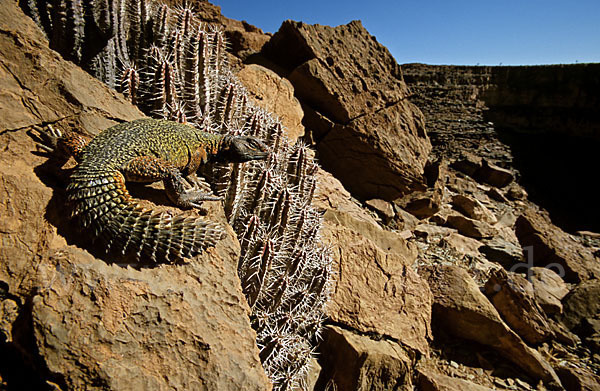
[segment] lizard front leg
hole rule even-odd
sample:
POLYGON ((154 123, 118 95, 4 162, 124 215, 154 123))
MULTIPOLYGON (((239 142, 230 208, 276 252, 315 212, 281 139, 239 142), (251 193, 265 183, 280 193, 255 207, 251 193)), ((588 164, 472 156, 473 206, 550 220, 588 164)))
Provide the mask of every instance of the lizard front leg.
POLYGON ((64 133, 48 124, 45 128, 38 125, 32 126, 32 129, 38 132, 37 134, 32 136, 37 142, 37 147, 46 152, 57 157, 67 159, 72 156, 77 162, 81 161, 82 154, 85 147, 89 142, 89 138, 79 134, 71 132, 66 132, 64 133))
POLYGON ((177 206, 183 208, 201 208, 202 201, 216 201, 222 198, 215 196, 206 189, 204 185, 195 184, 195 185, 190 184, 183 176, 180 169, 173 164, 163 159, 147 156, 141 156, 133 159, 126 164, 121 170, 128 181, 149 183, 161 180, 163 181, 166 193, 170 200, 177 206))

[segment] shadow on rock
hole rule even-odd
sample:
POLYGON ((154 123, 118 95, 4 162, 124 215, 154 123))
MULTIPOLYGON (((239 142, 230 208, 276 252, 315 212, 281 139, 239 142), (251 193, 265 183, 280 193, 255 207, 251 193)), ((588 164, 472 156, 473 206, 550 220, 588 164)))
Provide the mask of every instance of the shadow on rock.
MULTIPOLYGON (((35 173, 42 183, 52 189, 52 196, 46 207, 44 218, 56 228, 58 234, 66 239, 67 243, 88 251, 91 255, 108 263, 124 266, 130 266, 137 269, 158 266, 155 262, 141 260, 137 261, 133 251, 128 251, 123 255, 120 251, 108 250, 102 240, 96 237, 90 228, 85 228, 75 219, 71 217, 71 207, 67 201, 66 190, 72 168, 62 168, 66 161, 57 158, 52 158, 34 168, 35 173)), ((156 205, 163 206, 170 206, 169 201, 163 190, 154 188, 140 184, 127 185, 133 197, 145 199, 156 205)))

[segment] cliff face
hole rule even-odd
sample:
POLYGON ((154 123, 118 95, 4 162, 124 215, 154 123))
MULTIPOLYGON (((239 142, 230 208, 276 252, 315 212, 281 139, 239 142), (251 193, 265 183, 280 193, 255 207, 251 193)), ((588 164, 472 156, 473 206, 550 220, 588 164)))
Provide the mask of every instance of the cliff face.
MULTIPOLYGON (((578 99, 576 88, 559 85, 568 76, 536 76, 536 70, 475 67, 398 66, 387 50, 357 22, 335 28, 288 22, 272 37, 245 23, 223 19, 217 7, 198 0, 199 17, 223 28, 232 42, 229 60, 254 101, 281 117, 288 135, 312 143, 325 169, 312 167, 318 183, 312 203, 324 223, 318 235, 332 252, 335 285, 326 311, 327 323, 313 348, 319 352, 300 388, 310 390, 491 390, 594 390, 600 388, 600 318, 600 234, 571 235, 556 226, 520 185, 533 165, 520 163, 527 156, 539 163, 538 171, 553 177, 549 193, 571 190, 551 165, 567 167, 576 154, 567 155, 564 132, 554 152, 548 146, 549 133, 517 133, 507 124, 524 122, 539 107, 559 104, 562 89, 583 110, 594 98, 578 99), (550 80, 543 89, 535 79, 550 80)), ((0 10, 0 142, 0 314, 0 389, 91 389, 114 390, 165 389, 192 390, 271 389, 262 366, 275 350, 275 343, 257 344, 250 320, 255 321, 236 272, 241 246, 230 228, 228 238, 199 257, 182 264, 145 267, 112 264, 73 225, 65 212, 65 187, 68 173, 35 153, 35 143, 28 133, 32 126, 48 123, 93 134, 115 123, 143 115, 122 97, 49 48, 43 33, 12 2, 4 1, 0 10)), ((175 212, 158 187, 137 187, 134 195, 150 205, 175 212)), ((223 207, 216 201, 208 208, 209 218, 226 223, 223 207)), ((563 209, 572 211, 586 195, 575 192, 579 199, 563 209)), ((581 153, 586 145, 569 136, 581 153)), ((283 324, 291 312, 280 312, 283 324)))
POLYGON ((588 207, 595 202, 594 184, 590 179, 590 169, 597 165, 596 152, 600 145, 600 64, 504 67, 434 66, 419 64, 406 64, 402 66, 405 80, 414 94, 411 99, 424 112, 434 155, 455 158, 467 149, 513 171, 518 176, 533 200, 549 210, 554 220, 566 230, 600 230, 600 210, 588 207))
POLYGON ((568 136, 586 137, 600 141, 600 117, 598 113, 600 108, 600 64, 579 64, 575 65, 528 66, 514 67, 491 67, 491 84, 482 97, 489 109, 486 117, 499 127, 516 131, 545 134, 551 133, 568 136))

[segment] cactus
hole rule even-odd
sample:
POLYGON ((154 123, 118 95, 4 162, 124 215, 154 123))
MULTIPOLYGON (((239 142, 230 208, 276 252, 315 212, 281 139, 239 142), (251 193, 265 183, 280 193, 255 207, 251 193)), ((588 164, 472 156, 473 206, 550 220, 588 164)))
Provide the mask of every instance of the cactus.
POLYGON ((256 333, 262 364, 277 390, 302 389, 315 342, 324 319, 324 309, 332 287, 330 253, 320 240, 321 215, 310 205, 317 185, 315 176, 317 167, 307 146, 299 142, 292 146, 285 136, 281 122, 271 114, 250 102, 247 92, 227 66, 225 37, 222 31, 199 22, 190 7, 182 6, 175 9, 141 0, 21 0, 21 6, 44 30, 54 48, 98 78, 118 90, 150 116, 186 122, 213 132, 255 135, 266 141, 273 151, 268 160, 229 165, 206 165, 201 172, 213 186, 214 192, 223 197, 226 215, 242 244, 238 272, 244 293, 252 310, 251 321, 256 333))

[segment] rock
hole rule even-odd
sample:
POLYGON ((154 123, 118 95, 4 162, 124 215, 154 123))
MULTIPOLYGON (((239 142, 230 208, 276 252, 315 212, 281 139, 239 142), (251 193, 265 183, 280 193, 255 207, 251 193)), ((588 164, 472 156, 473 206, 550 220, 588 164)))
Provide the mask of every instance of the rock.
POLYGON ((371 199, 373 200, 368 200, 364 203, 377 212, 385 221, 389 221, 395 217, 394 209, 392 204, 386 201, 379 199, 371 199))
POLYGON ((304 122, 307 129, 320 129, 327 132, 314 137, 320 161, 324 168, 335 175, 353 195, 364 200, 378 198, 391 201, 414 190, 425 188, 424 168, 431 146, 425 132, 423 117, 419 110, 406 99, 409 93, 401 77, 400 68, 388 51, 369 34, 358 21, 333 28, 325 26, 286 21, 263 49, 263 55, 286 70, 300 101, 318 114, 307 115, 304 122))
POLYGON ((312 357, 310 361, 310 368, 307 375, 305 380, 306 384, 306 390, 315 390, 317 383, 322 371, 322 367, 321 366, 315 357, 312 357))
POLYGON ((477 257, 482 254, 477 250, 481 247, 481 242, 477 240, 467 237, 455 232, 452 232, 447 236, 442 239, 441 245, 447 246, 453 249, 458 253, 463 255, 467 255, 473 257, 477 257))
POLYGON ((479 221, 471 219, 459 214, 450 214, 446 220, 446 224, 451 227, 456 228, 460 234, 477 239, 490 238, 497 234, 497 230, 489 224, 479 221))
POLYGON ((231 52, 242 60, 245 60, 252 55, 258 53, 270 38, 270 35, 263 33, 262 30, 255 27, 242 20, 242 29, 235 25, 234 25, 225 30, 225 33, 228 40, 231 52))
POLYGON ((429 222, 437 225, 444 226, 446 225, 447 219, 449 215, 457 214, 457 212, 451 208, 452 207, 448 204, 444 204, 439 211, 428 219, 429 222))
MULTIPOLYGON (((215 25, 219 25, 224 32, 228 40, 229 46, 229 50, 237 57, 244 59, 260 51, 264 45, 270 38, 270 34, 263 33, 262 30, 244 21, 233 20, 223 16, 221 13, 221 8, 206 1, 193 2, 193 7, 195 15, 201 20, 215 25)), ((170 0, 171 5, 179 5, 177 1, 170 0)))
POLYGON ((561 300, 569 293, 569 289, 560 276, 550 269, 537 267, 532 267, 529 272, 528 279, 532 283, 536 300, 547 315, 552 315, 557 314, 562 312, 562 305, 561 300))
POLYGON ((428 161, 424 168, 424 173, 426 180, 427 186, 431 188, 443 188, 447 181, 449 176, 450 176, 448 168, 448 161, 441 159, 433 161, 428 161))
POLYGON ((468 152, 463 152, 461 157, 455 160, 451 165, 451 167, 471 177, 480 182, 483 182, 493 186, 501 188, 506 186, 514 180, 514 176, 510 171, 492 164, 487 160, 468 152))
POLYGON ((494 165, 490 163, 484 159, 480 168, 476 171, 474 175, 475 179, 499 188, 505 187, 513 181, 514 177, 512 173, 508 170, 494 165))
POLYGON ((595 317, 600 317, 600 299, 600 280, 596 279, 583 282, 578 285, 566 296, 562 299, 563 307, 563 312, 561 320, 570 330, 582 329, 582 322, 586 319, 591 319, 595 317))
POLYGON ((365 333, 372 333, 389 336, 409 347, 422 353, 427 353, 430 333, 431 294, 425 282, 412 270, 411 266, 417 256, 415 248, 407 243, 398 233, 383 230, 371 216, 350 200, 350 196, 330 174, 320 171, 319 176, 322 180, 315 196, 314 205, 325 211, 322 235, 323 240, 332 250, 336 280, 336 287, 330 303, 327 308, 327 314, 332 321, 365 333))
POLYGON ((407 353, 399 343, 388 340, 374 340, 366 336, 361 336, 336 326, 327 326, 324 331, 321 347, 324 351, 320 356, 324 369, 323 380, 330 380, 336 390, 345 391, 364 389, 373 390, 412 390, 411 377, 411 371, 412 361, 407 353))
POLYGON ((502 320, 495 308, 480 291, 477 285, 465 270, 455 266, 436 265, 419 269, 419 274, 428 281, 434 297, 434 303, 432 309, 432 321, 435 327, 441 328, 450 335, 492 347, 500 354, 512 362, 535 379, 542 379, 546 385, 557 389, 560 383, 554 371, 538 352, 528 347, 519 336, 510 329, 502 320))
POLYGON ((420 368, 417 370, 418 376, 419 391, 455 391, 459 390, 463 391, 491 391, 492 389, 458 378, 456 378, 441 374, 427 369, 420 368))
MULTIPOLYGON (((446 187, 454 193, 461 194, 476 194, 478 191, 478 185, 476 181, 469 177, 467 177, 451 169, 448 173, 447 180, 446 187)), ((452 165, 449 167, 453 167, 452 165)))
POLYGON ((498 263, 508 270, 516 272, 523 257, 522 251, 521 247, 499 237, 493 237, 493 238, 485 240, 478 250, 485 255, 489 261, 498 263))
POLYGON ((59 54, 48 48, 48 42, 41 30, 10 1, 10 6, 3 6, 0 15, 0 26, 5 33, 0 36, 0 78, 2 87, 0 91, 0 132, 21 129, 44 122, 55 122, 62 119, 70 119, 78 129, 94 134, 100 130, 116 124, 115 120, 123 121, 141 118, 143 114, 114 91, 108 88, 78 67, 67 61, 63 61, 59 54), (106 106, 110 107, 110 116, 105 115, 106 106))
POLYGON ((302 124, 303 112, 299 102, 294 96, 294 89, 289 81, 281 77, 274 72, 266 68, 256 64, 251 64, 243 67, 236 75, 259 105, 269 111, 276 113, 284 126, 284 131, 292 143, 304 135, 304 127, 302 124))
POLYGON ((416 217, 422 220, 432 217, 439 212, 443 205, 444 194, 446 179, 448 175, 447 170, 447 164, 443 161, 439 161, 432 163, 429 161, 425 167, 425 176, 428 188, 424 190, 415 191, 395 201, 395 203, 416 217))
POLYGON ((312 102, 311 106, 321 108, 320 112, 325 114, 337 123, 346 123, 352 119, 392 104, 406 98, 408 94, 406 86, 401 80, 401 69, 387 49, 365 30, 360 21, 356 21, 336 27, 313 25, 288 20, 283 23, 279 30, 263 48, 263 55, 293 73, 289 77, 295 85, 294 78, 306 78, 304 86, 296 86, 296 92, 303 101, 312 102))
POLYGON ((167 388, 184 389, 270 389, 269 382, 263 372, 247 315, 249 311, 237 279, 230 238, 229 243, 207 253, 183 267, 138 270, 107 265, 79 250, 57 249, 49 254, 51 258, 41 266, 34 280, 52 283, 51 288, 33 298, 32 317, 39 353, 52 373, 62 373, 70 389, 82 389, 91 384, 105 383, 109 389, 130 390, 167 388))
POLYGON ((578 368, 574 366, 557 366, 555 369, 565 388, 570 391, 596 391, 600 390, 600 377, 582 368, 578 368))
POLYGON ((534 289, 532 284, 525 278, 519 275, 512 273, 507 273, 503 268, 493 271, 484 288, 486 294, 505 322, 528 343, 537 345, 553 336, 547 319, 544 313, 535 300, 534 289))
POLYGON ((554 340, 565 346, 575 347, 581 343, 581 338, 577 335, 568 330, 563 324, 558 322, 553 319, 549 319, 549 323, 552 333, 554 333, 554 340))
POLYGON ((442 200, 442 192, 434 189, 429 189, 424 191, 416 191, 408 195, 397 201, 403 209, 422 220, 431 217, 440 211, 442 200))
POLYGON ((414 216, 395 204, 393 204, 396 216, 396 220, 401 230, 402 229, 407 230, 411 230, 415 227, 420 223, 419 219, 414 216))
POLYGON ((352 200, 352 196, 334 176, 328 172, 322 169, 318 169, 316 175, 319 185, 313 199, 313 205, 324 213, 329 213, 330 219, 338 218, 332 222, 343 225, 356 230, 360 230, 366 226, 377 230, 379 229, 377 221, 372 215, 361 208, 357 201, 352 200), (363 224, 368 222, 368 225, 363 224))
MULTIPOLYGON (((2 345, 2 355, 10 354, 9 370, 14 389, 41 389, 38 385, 60 384, 60 389, 87 389, 91 387, 125 390, 156 389, 236 389, 269 390, 271 386, 261 366, 255 339, 248 317, 249 311, 235 270, 240 247, 230 228, 225 239, 188 263, 141 268, 108 263, 101 259, 103 252, 65 216, 64 173, 43 157, 33 154, 35 143, 26 133, 27 126, 50 122, 95 133, 117 121, 131 120, 143 116, 121 96, 51 50, 41 31, 17 7, 16 2, 3 2, 0 12, 0 77, 3 87, 0 93, 0 194, 0 284, 18 306, 18 316, 2 332, 12 328, 12 342, 2 345)), ((207 218, 225 222, 223 210, 215 203, 207 203, 207 218)), ((10 323, 15 308, 4 300, 2 320, 10 323)), ((175 208, 156 206, 163 209, 181 212, 175 208)))
POLYGON ((449 213, 446 212, 442 209, 428 219, 428 223, 429 222, 433 224, 442 226, 446 224, 446 220, 449 213))
POLYGON ((12 342, 13 338, 13 326, 19 314, 19 305, 16 301, 12 299, 6 298, 0 302, 0 340, 4 343, 8 343, 12 342))
POLYGON ((457 231, 451 228, 438 226, 429 224, 420 224, 413 229, 414 235, 418 237, 430 239, 434 237, 445 237, 457 231))
POLYGON ((497 201, 502 202, 508 202, 508 200, 501 191, 494 187, 491 187, 486 193, 489 197, 497 201))
POLYGON ((600 316, 596 316, 595 318, 586 318, 583 324, 583 329, 581 333, 584 337, 583 341, 586 346, 593 352, 597 355, 600 355, 600 316))
POLYGON ((506 197, 511 200, 523 200, 527 199, 528 195, 526 191, 522 187, 515 183, 512 183, 508 188, 506 191, 506 197))
POLYGON ((476 199, 466 196, 462 194, 458 194, 452 197, 452 203, 457 210, 462 213, 469 218, 491 224, 495 224, 497 221, 496 216, 491 212, 480 202, 476 199))
POLYGON ((475 174, 482 166, 482 158, 471 153, 463 150, 460 157, 451 163, 451 167, 473 178, 475 174))
POLYGON ((335 123, 323 114, 317 111, 305 103, 301 102, 301 105, 304 112, 303 124, 310 124, 310 128, 306 132, 304 139, 308 141, 314 147, 332 130, 335 123))
MULTIPOLYGON (((503 213, 499 214, 497 226, 511 228, 511 233, 518 216, 513 212, 517 212, 513 209, 506 209, 503 213)), ((511 237, 511 241, 518 245, 518 240, 516 236, 513 231, 511 237)))
POLYGON ((545 213, 528 207, 517 220, 515 224, 515 231, 519 241, 524 250, 530 249, 527 255, 531 258, 532 265, 553 268, 566 282, 576 282, 600 276, 600 265, 595 258, 592 252, 559 228, 553 225, 545 213))
MULTIPOLYGON (((402 101, 394 105, 383 109, 371 115, 359 117, 345 125, 337 124, 331 130, 316 146, 320 163, 327 170, 333 173, 356 197, 361 199, 380 198, 388 201, 392 201, 413 191, 425 190, 423 168, 429 149, 422 121, 416 108, 406 101, 402 101)), ((309 129, 312 124, 305 124, 309 129)))
POLYGON ((406 240, 408 240, 414 237, 413 232, 410 230, 404 230, 399 232, 398 231, 398 235, 402 238, 406 240))
POLYGON ((600 233, 587 231, 577 231, 577 235, 581 236, 585 238, 596 240, 600 240, 600 233))
MULTIPOLYGON (((8 146, 0 158, 2 170, 1 239, 4 246, 1 256, 0 280, 8 284, 12 294, 27 299, 34 290, 41 292, 32 298, 31 307, 21 307, 19 318, 32 318, 32 334, 21 332, 21 338, 13 343, 17 346, 34 341, 39 355, 33 357, 44 363, 52 373, 60 374, 70 389, 79 389, 90 384, 105 384, 112 389, 128 390, 165 388, 196 389, 203 385, 208 389, 230 388, 269 389, 270 385, 261 367, 255 342, 255 337, 248 320, 249 309, 243 296, 235 268, 238 245, 229 232, 230 238, 186 265, 170 265, 140 270, 107 264, 65 241, 62 234, 81 245, 85 239, 60 216, 65 203, 64 190, 45 187, 31 169, 45 161, 26 152, 34 149, 34 144, 23 131, 3 134, 2 143, 8 146), (35 260, 34 266, 23 259, 35 260)), ((27 330, 23 325, 14 323, 12 327, 27 330)), ((207 218, 217 218, 213 212, 207 218)), ((222 209, 218 218, 224 219, 222 209)))
POLYGON ((334 268, 337 272, 336 288, 326 313, 333 322, 340 323, 366 333, 375 333, 389 336, 418 351, 426 353, 428 349, 431 297, 428 287, 424 282, 410 267, 416 255, 406 247, 401 253, 397 249, 402 246, 406 246, 405 241, 397 234, 374 237, 325 220, 322 240, 332 248, 334 263, 334 268))

